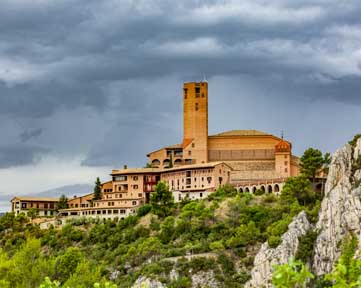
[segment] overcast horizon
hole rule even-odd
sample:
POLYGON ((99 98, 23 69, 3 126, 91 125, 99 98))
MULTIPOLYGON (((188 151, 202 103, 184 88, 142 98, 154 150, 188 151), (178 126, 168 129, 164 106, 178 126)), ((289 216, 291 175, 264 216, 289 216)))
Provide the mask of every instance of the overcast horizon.
POLYGON ((360 131, 361 115, 361 2, 354 0, 347 1, 327 0, 274 1, 252 0, 237 1, 199 0, 171 1, 153 0, 123 1, 69 0, 60 1, 42 0, 2 0, 0 6, 0 167, 0 195, 35 193, 66 185, 81 184, 92 184, 97 176, 106 181, 112 168, 145 166, 147 153, 164 146, 182 142, 182 82, 207 80, 209 84, 209 134, 235 129, 254 129, 280 136, 283 130, 286 139, 292 142, 294 154, 301 155, 306 148, 314 147, 326 152, 334 152, 360 131))

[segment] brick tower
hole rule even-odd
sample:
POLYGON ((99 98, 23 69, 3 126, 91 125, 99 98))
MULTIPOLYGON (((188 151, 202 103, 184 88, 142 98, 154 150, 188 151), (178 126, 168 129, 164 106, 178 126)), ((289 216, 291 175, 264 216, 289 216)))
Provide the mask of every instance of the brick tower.
POLYGON ((183 157, 185 164, 206 163, 208 162, 208 144, 207 146, 208 138, 208 82, 191 82, 189 83, 184 83, 183 93, 184 101, 184 127, 183 150, 183 157))

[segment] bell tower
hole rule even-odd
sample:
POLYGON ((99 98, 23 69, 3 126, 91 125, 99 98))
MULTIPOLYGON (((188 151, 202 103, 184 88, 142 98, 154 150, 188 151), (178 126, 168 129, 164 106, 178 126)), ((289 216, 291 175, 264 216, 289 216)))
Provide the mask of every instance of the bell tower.
POLYGON ((183 90, 184 107, 183 114, 184 119, 183 124, 184 124, 183 151, 183 157, 185 164, 206 163, 208 162, 208 84, 205 80, 204 82, 196 82, 184 83, 183 90))

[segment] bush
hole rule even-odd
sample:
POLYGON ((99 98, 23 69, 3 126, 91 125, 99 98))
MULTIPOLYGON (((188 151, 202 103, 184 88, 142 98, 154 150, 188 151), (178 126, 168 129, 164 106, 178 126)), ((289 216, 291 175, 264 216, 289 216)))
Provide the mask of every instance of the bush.
POLYGON ((260 189, 257 189, 254 193, 254 195, 259 196, 263 195, 263 194, 266 192, 260 189))
POLYGON ((273 236, 273 235, 268 238, 268 243, 271 248, 276 248, 280 243, 281 245, 282 240, 280 236, 273 236))
POLYGON ((318 232, 313 231, 309 231, 303 236, 299 237, 299 242, 298 249, 296 255, 296 260, 300 260, 304 262, 307 262, 308 260, 313 254, 314 243, 318 235, 318 232))
POLYGON ((152 207, 150 204, 146 204, 142 206, 137 210, 137 213, 138 217, 141 217, 146 215, 151 211, 152 207))

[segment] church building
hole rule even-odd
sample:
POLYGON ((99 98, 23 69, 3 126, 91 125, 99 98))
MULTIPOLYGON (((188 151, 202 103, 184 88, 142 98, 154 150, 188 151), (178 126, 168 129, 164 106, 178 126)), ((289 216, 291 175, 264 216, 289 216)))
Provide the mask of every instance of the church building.
POLYGON ((190 83, 184 83, 183 92, 183 139, 182 143, 177 144, 164 147, 147 155, 149 159, 149 164, 154 168, 159 168, 178 167, 183 165, 200 164, 215 162, 223 162, 232 167, 231 177, 230 182, 235 185, 250 182, 281 179, 299 175, 299 160, 296 156, 292 155, 292 144, 288 141, 267 133, 255 130, 236 130, 228 131, 212 135, 208 134, 208 82, 192 82, 190 83))

